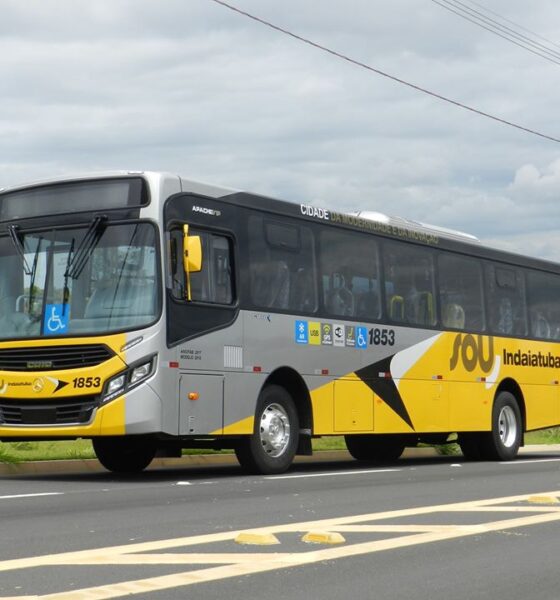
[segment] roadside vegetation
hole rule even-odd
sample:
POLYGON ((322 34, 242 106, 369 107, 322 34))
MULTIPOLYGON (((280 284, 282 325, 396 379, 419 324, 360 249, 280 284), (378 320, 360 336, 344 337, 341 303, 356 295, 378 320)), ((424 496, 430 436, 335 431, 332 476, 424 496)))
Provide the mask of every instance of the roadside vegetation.
MULTIPOLYGON (((31 461, 54 460, 83 460, 96 458, 90 440, 76 440, 71 441, 11 442, 0 442, 0 463, 15 463, 31 461)), ((525 434, 525 441, 526 445, 537 444, 560 444, 560 427, 525 434)), ((327 437, 313 440, 313 447, 315 451, 328 450, 346 450, 343 436, 336 437, 327 437)), ((458 445, 451 443, 437 448, 440 453, 446 455, 461 455, 458 445)), ((204 450, 186 450, 183 454, 206 454, 215 452, 204 450)))
POLYGON ((95 458, 92 446, 90 440, 76 440, 74 441, 52 441, 30 442, 10 442, 0 443, 0 462, 9 463, 15 463, 29 461, 54 460, 61 460, 84 459, 95 458))

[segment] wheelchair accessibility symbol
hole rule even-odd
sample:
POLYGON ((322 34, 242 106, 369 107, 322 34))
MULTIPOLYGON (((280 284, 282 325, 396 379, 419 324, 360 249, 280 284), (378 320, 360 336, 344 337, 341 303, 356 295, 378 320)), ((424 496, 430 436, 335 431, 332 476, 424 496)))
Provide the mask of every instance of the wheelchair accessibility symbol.
POLYGON ((44 333, 47 335, 59 335, 67 332, 69 320, 69 308, 66 304, 66 311, 63 304, 47 304, 46 307, 44 319, 44 333))
POLYGON ((365 327, 357 327, 356 330, 356 346, 361 349, 366 349, 368 344, 367 343, 367 328, 365 327))

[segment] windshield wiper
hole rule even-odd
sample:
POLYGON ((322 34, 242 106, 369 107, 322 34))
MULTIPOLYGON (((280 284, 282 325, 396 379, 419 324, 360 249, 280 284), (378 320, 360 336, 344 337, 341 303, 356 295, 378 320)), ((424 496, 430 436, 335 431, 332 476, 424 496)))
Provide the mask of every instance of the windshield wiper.
POLYGON ((66 278, 78 279, 89 259, 92 252, 102 236, 107 218, 107 216, 103 215, 94 217, 71 260, 69 260, 64 276, 66 278))
POLYGON ((43 238, 39 237, 37 241, 37 246, 34 253, 32 266, 30 267, 25 256, 25 251, 24 244, 18 232, 19 229, 17 225, 9 225, 8 230, 10 237, 15 248, 23 263, 24 274, 30 276, 30 280, 28 300, 28 313, 31 318, 35 296, 35 279, 37 270, 37 266, 43 238))
POLYGON ((19 228, 17 225, 8 225, 8 232, 14 246, 18 254, 22 259, 24 271, 26 275, 32 275, 32 270, 29 265, 25 257, 23 242, 18 232, 19 228))
POLYGON ((65 316, 67 304, 70 296, 70 291, 68 285, 69 274, 68 274, 70 262, 74 251, 75 242, 75 238, 73 238, 68 252, 67 260, 66 261, 67 267, 64 274, 63 300, 63 308, 62 315, 65 316))
POLYGON ((36 250, 34 254, 33 263, 30 274, 30 282, 28 302, 28 314, 31 319, 32 315, 33 305, 35 298, 35 280, 37 269, 38 257, 39 259, 41 245, 43 241, 43 237, 39 237, 37 242, 37 246, 36 250))

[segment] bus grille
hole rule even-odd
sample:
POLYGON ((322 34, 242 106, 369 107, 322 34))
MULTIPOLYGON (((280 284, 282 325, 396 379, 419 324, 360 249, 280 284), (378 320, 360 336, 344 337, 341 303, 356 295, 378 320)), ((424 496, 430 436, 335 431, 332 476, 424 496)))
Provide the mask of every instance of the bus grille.
POLYGON ((114 356, 113 351, 103 344, 87 345, 65 346, 52 346, 0 349, 0 371, 41 371, 60 370, 94 366, 99 364, 114 356))
POLYGON ((60 401, 39 403, 35 400, 0 400, 0 425, 59 425, 82 424, 88 423, 91 419, 94 409, 98 406, 99 400, 98 396, 86 396, 78 398, 72 398, 65 402, 60 401))

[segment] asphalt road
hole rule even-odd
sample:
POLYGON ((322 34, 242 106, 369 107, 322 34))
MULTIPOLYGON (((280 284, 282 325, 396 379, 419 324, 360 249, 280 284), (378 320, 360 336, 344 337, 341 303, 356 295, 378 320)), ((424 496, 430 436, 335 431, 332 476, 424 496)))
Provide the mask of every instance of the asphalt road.
POLYGON ((462 463, 460 457, 413 458, 380 467, 364 466, 352 461, 300 464, 284 476, 245 476, 236 466, 152 471, 135 478, 120 479, 106 473, 0 476, 0 597, 48 597, 56 600, 131 597, 157 599, 322 599, 372 599, 458 600, 488 597, 494 599, 551 599, 560 597, 560 504, 547 503, 550 498, 560 495, 560 453, 527 453, 512 463, 462 463), (236 543, 238 532, 250 533, 257 545, 236 543), (304 543, 301 536, 316 531, 320 543, 304 543), (273 534, 278 544, 260 545, 273 534), (332 544, 336 533, 345 541, 332 544))

